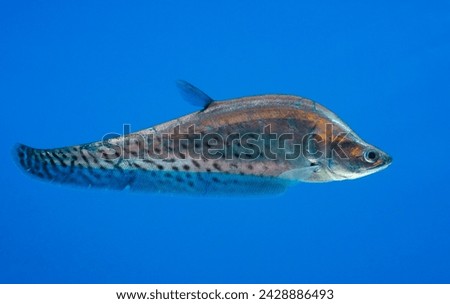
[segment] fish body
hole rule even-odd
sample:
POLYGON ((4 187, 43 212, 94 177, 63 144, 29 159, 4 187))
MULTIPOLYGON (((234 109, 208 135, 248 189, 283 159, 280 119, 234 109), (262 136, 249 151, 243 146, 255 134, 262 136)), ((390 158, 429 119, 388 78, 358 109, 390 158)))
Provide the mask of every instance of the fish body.
POLYGON ((238 195, 276 193, 281 192, 288 186, 297 182, 325 182, 358 178, 383 169, 391 163, 391 159, 387 154, 364 141, 333 113, 314 101, 293 95, 261 95, 221 101, 215 101, 197 88, 186 82, 180 80, 179 85, 183 96, 193 104, 201 105, 204 109, 141 131, 113 138, 104 138, 99 142, 54 149, 36 149, 23 145, 18 145, 16 152, 18 162, 25 171, 45 180, 84 186, 159 192, 175 192, 191 194, 234 194, 238 195))

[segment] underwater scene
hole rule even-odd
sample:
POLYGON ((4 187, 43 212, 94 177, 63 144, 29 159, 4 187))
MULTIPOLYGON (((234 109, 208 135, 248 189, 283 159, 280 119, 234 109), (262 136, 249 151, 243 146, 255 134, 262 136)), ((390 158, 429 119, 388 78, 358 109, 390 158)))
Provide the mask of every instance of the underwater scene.
POLYGON ((348 2, 261 1, 193 2, 176 1, 131 3, 115 2, 25 2, 3 3, 0 10, 2 128, 4 132, 0 176, 0 283, 450 283, 450 202, 447 189, 448 113, 450 57, 450 4, 443 2, 374 3, 348 2))

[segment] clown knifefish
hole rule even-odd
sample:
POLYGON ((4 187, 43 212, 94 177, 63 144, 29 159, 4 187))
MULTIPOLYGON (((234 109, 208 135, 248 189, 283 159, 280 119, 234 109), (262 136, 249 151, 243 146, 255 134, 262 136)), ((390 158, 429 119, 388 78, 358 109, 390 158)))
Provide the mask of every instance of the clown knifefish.
POLYGON ((387 167, 391 162, 390 156, 364 141, 333 113, 312 100, 292 95, 263 95, 220 101, 216 101, 194 86, 184 81, 179 81, 178 86, 184 98, 193 104, 203 108, 199 111, 138 132, 113 138, 106 136, 100 141, 74 146, 52 149, 37 149, 22 145, 16 146, 15 155, 18 163, 26 172, 45 180, 83 186, 161 192, 195 194, 231 194, 240 195, 274 193, 281 192, 288 186, 296 182, 324 182, 354 179, 374 173, 387 167))

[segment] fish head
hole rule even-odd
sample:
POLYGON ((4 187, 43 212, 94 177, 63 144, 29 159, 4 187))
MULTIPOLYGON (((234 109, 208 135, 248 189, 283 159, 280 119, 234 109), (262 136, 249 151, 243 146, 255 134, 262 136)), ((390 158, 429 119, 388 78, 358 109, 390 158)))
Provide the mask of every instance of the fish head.
POLYGON ((294 168, 283 172, 279 177, 290 180, 315 183, 345 180, 358 178, 375 173, 385 168, 391 164, 392 159, 388 154, 373 146, 362 141, 359 137, 350 135, 342 140, 336 145, 328 145, 323 142, 319 143, 314 150, 314 155, 306 153, 305 156, 306 161, 300 160, 294 168))
POLYGON ((392 157, 385 152, 365 142, 361 139, 359 137, 351 135, 347 137, 339 144, 340 152, 336 153, 332 151, 329 156, 322 160, 322 167, 333 180, 355 179, 375 173, 388 167, 392 162, 392 157))

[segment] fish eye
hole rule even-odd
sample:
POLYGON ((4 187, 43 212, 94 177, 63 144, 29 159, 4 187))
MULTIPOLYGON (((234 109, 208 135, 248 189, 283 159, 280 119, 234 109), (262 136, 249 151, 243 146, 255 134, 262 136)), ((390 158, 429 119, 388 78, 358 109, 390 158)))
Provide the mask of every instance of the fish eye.
POLYGON ((376 151, 372 150, 367 150, 366 152, 365 150, 364 157, 365 161, 370 162, 368 163, 373 163, 377 161, 379 157, 379 155, 376 151))

